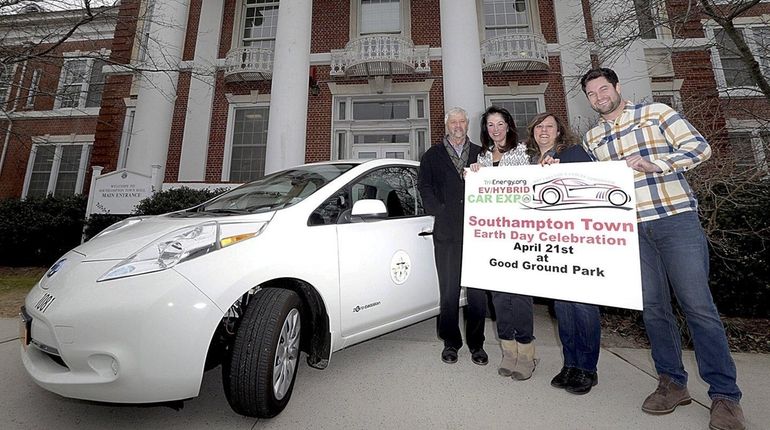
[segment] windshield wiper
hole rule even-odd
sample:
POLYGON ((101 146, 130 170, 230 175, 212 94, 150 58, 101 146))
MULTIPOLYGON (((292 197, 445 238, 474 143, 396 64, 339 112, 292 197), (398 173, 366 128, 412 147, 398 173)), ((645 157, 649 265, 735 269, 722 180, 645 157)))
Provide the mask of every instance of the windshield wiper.
POLYGON ((249 214, 253 212, 251 210, 243 209, 233 209, 219 208, 217 209, 208 209, 200 211, 201 212, 205 213, 228 214, 249 214))

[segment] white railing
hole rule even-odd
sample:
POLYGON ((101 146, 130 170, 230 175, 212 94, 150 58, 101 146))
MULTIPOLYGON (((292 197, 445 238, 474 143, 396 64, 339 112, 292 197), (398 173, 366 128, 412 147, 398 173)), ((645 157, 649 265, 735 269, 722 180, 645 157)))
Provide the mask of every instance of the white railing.
POLYGON ((486 70, 540 70, 547 69, 549 65, 548 58, 547 44, 543 36, 539 34, 522 33, 497 36, 486 40, 481 45, 482 67, 486 70))
POLYGON ((245 81, 270 79, 272 74, 274 51, 270 49, 251 47, 235 48, 228 52, 225 62, 224 76, 226 80, 233 80, 240 79, 245 81))
POLYGON ((331 51, 331 75, 335 76, 346 75, 363 75, 382 72, 383 74, 422 73, 430 73, 429 56, 429 47, 425 45, 415 47, 411 40, 400 36, 392 35, 370 35, 354 39, 347 43, 345 49, 331 51))

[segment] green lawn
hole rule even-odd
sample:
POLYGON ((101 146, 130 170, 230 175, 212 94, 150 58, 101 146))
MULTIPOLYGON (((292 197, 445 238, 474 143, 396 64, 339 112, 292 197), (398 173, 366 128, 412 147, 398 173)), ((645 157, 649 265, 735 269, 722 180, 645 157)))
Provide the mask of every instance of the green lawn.
POLYGON ((24 267, 20 268, 0 267, 0 295, 29 291, 43 275, 46 269, 41 267, 24 267))
POLYGON ((17 318, 20 306, 24 303, 24 299, 28 292, 45 273, 46 268, 38 267, 24 267, 20 268, 0 267, 0 318, 17 318))

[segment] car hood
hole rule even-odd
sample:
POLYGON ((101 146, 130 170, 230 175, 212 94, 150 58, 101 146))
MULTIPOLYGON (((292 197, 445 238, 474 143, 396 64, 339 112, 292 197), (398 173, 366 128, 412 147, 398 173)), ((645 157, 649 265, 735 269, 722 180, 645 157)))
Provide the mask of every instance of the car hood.
POLYGON ((84 261, 107 260, 121 260, 126 258, 162 236, 182 228, 210 222, 265 222, 271 220, 275 213, 274 211, 250 215, 199 217, 187 218, 164 215, 149 217, 139 222, 90 240, 73 249, 77 252, 85 256, 84 261))

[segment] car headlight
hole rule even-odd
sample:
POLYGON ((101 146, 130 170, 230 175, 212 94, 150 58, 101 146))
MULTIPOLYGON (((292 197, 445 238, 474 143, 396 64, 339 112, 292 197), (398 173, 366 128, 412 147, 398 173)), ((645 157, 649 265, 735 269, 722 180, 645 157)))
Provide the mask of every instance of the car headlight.
POLYGON ((99 278, 97 282, 165 270, 178 264, 226 247, 250 238, 255 237, 261 233, 267 223, 226 223, 208 222, 174 231, 161 237, 119 263, 112 268, 99 278))

